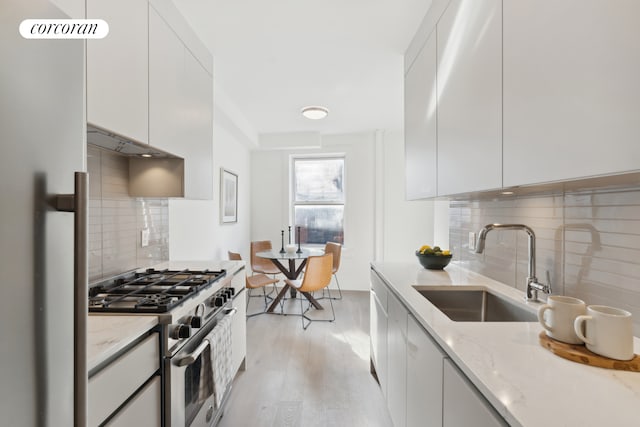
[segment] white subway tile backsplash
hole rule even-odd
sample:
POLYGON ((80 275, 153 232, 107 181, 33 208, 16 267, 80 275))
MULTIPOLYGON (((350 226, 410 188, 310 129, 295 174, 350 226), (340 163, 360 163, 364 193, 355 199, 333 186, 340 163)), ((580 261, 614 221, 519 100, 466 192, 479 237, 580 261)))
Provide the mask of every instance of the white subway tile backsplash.
POLYGON ((540 281, 547 283, 546 271, 550 274, 554 293, 574 296, 585 299, 588 304, 605 304, 627 309, 633 313, 636 335, 640 335, 640 188, 599 190, 544 196, 483 201, 451 201, 450 206, 450 243, 454 258, 463 261, 471 269, 522 290, 525 286, 527 273, 527 238, 525 233, 510 231, 492 231, 487 237, 485 253, 476 254, 468 249, 468 232, 477 232, 487 223, 523 223, 533 228, 536 234, 537 276, 540 281))
POLYGON ((147 267, 168 260, 168 199, 151 199, 133 198, 128 196, 128 160, 124 157, 89 146, 88 153, 88 166, 90 178, 89 225, 89 278, 90 282, 113 276, 133 269, 147 267), (148 228, 150 232, 149 246, 142 249, 140 235, 143 228, 148 228))

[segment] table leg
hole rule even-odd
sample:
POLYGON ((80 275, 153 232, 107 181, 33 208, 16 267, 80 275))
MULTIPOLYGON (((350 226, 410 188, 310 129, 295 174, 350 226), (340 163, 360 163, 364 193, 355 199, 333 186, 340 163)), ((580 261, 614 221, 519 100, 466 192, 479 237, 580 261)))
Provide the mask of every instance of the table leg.
POLYGON ((267 310, 268 313, 273 313, 278 304, 282 299, 286 293, 287 292, 287 288, 291 288, 290 287, 289 285, 285 283, 285 284, 278 294, 273 300, 271 304, 267 310))
MULTIPOLYGON (((296 270, 295 265, 295 261, 294 259, 290 259, 288 260, 289 264, 289 277, 287 277, 291 280, 296 280, 299 274, 296 270)), ((295 288, 294 287, 290 287, 290 297, 292 298, 296 298, 296 294, 297 292, 295 288)))
POLYGON ((301 292, 309 301, 315 308, 319 310, 323 310, 324 309, 319 303, 310 293, 306 292, 301 292))

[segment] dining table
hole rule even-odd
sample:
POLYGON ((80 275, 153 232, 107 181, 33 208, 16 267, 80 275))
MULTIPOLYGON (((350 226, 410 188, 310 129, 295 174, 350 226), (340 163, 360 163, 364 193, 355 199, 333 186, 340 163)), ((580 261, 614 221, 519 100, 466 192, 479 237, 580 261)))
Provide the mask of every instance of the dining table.
MULTIPOLYGON (((288 280, 296 280, 304 269, 309 256, 316 256, 323 255, 325 251, 313 249, 302 249, 298 252, 281 252, 274 250, 257 252, 256 256, 261 258, 270 259, 274 264, 284 275, 288 280)), ((266 312, 273 313, 277 305, 285 296, 288 290, 291 292, 291 297, 295 298, 297 289, 285 282, 285 284, 274 299, 266 312)), ((322 310, 323 308, 317 300, 309 293, 305 292, 301 292, 316 309, 322 310)))

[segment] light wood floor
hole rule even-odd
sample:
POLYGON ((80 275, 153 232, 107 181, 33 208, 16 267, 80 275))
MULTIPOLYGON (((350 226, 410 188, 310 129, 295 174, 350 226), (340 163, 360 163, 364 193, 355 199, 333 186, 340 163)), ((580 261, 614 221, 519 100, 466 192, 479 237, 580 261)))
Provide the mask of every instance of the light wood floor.
MULTIPOLYGON (((241 371, 234 381, 233 389, 219 427, 251 427, 258 426, 279 427, 288 426, 311 427, 315 426, 376 427, 392 426, 380 388, 369 372, 369 292, 343 291, 344 299, 335 301, 336 322, 313 322, 306 331, 302 330, 299 316, 266 314, 247 319, 247 358, 246 371, 241 371)), ((285 302, 285 312, 300 313, 300 302, 289 300, 285 302)), ((260 298, 252 298, 247 312, 252 313, 260 309, 260 298)), ((324 312, 311 309, 325 316, 330 314, 329 300, 322 300, 321 304, 327 308, 324 312)))

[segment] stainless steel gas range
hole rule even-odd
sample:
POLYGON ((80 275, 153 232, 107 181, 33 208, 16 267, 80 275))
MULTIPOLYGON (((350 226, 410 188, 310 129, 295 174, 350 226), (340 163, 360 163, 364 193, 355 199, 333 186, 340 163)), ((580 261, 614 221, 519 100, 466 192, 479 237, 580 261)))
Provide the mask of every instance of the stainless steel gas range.
POLYGON ((230 391, 233 375, 231 363, 231 324, 238 309, 234 301, 244 290, 233 287, 226 270, 148 269, 144 271, 130 272, 94 285, 89 289, 89 312, 100 313, 157 316, 160 327, 160 337, 163 412, 163 425, 168 427, 201 426, 211 427, 217 423, 222 414, 222 409, 230 391))

